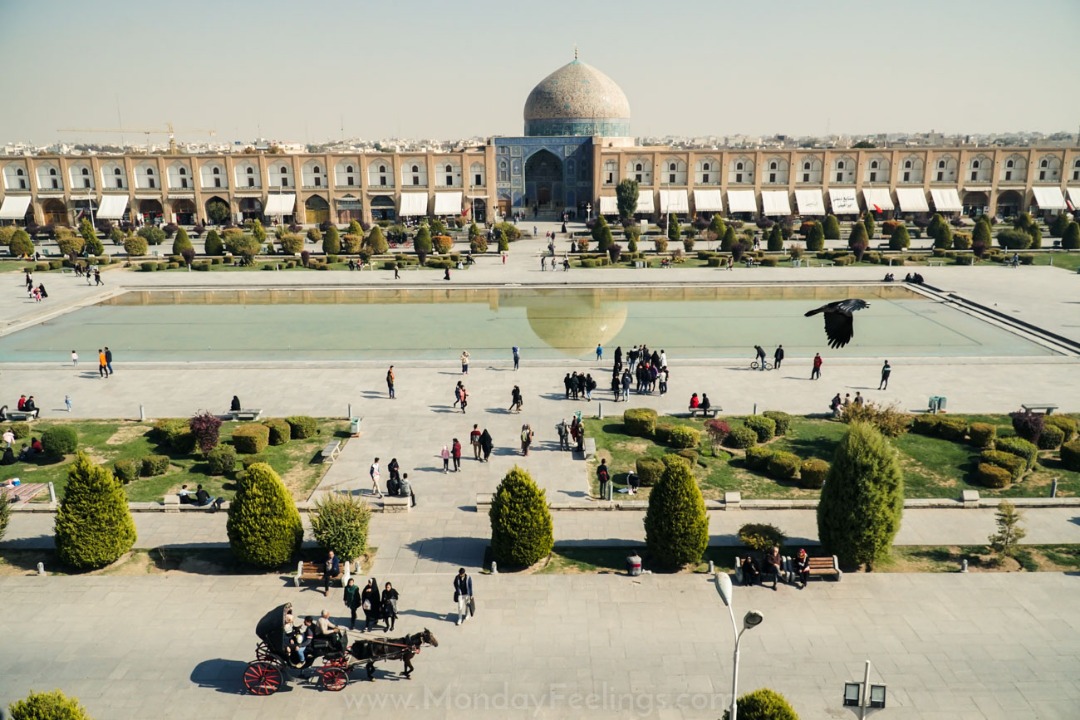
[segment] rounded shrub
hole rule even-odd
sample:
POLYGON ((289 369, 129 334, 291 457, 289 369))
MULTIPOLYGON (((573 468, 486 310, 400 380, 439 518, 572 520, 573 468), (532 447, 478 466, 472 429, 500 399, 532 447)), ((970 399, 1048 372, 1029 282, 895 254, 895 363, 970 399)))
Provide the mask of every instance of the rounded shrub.
POLYGON ((649 504, 645 519, 646 543, 649 560, 661 569, 676 570, 688 564, 699 562, 708 543, 708 519, 703 498, 689 464, 686 460, 674 455, 668 455, 663 458, 664 470, 662 477, 650 493, 649 504))
POLYGON ((143 461, 134 459, 120 459, 115 462, 113 470, 115 477, 123 484, 128 484, 138 479, 140 475, 143 461))
POLYGON ((271 418, 262 422, 269 430, 269 444, 273 446, 282 445, 288 443, 292 436, 292 428, 286 420, 279 418, 271 418))
POLYGON ((738 531, 738 539, 745 545, 753 550, 760 552, 767 552, 774 546, 781 547, 787 539, 784 533, 773 524, 749 523, 740 527, 738 531))
POLYGON ((11 720, 92 720, 91 716, 76 698, 67 696, 58 689, 44 692, 32 692, 25 698, 11 704, 9 708, 11 720))
POLYGON ((168 470, 170 465, 170 458, 165 455, 154 454, 144 457, 141 461, 140 474, 145 477, 157 476, 165 474, 168 470))
POLYGON ((943 439, 955 442, 962 442, 966 438, 968 426, 966 420, 956 417, 942 417, 937 424, 937 435, 943 439))
POLYGON ((292 416, 285 419, 290 427, 291 439, 304 439, 315 436, 318 432, 318 424, 316 420, 309 416, 292 416))
POLYGON ((657 422, 658 415, 655 410, 647 408, 637 408, 626 410, 623 417, 626 434, 642 437, 652 437, 655 431, 657 422))
POLYGON ((254 465, 261 463, 267 463, 267 459, 263 456, 259 455, 250 455, 242 458, 241 463, 243 470, 246 471, 250 469, 254 465))
POLYGON ((226 445, 219 445, 206 454, 206 458, 208 466, 208 474, 215 476, 229 475, 235 467, 237 456, 236 450, 232 446, 226 445))
POLYGON ((800 469, 799 484, 802 489, 821 489, 829 472, 829 465, 826 461, 815 458, 811 458, 802 462, 800 469))
POLYGON ((938 432, 937 428, 943 416, 932 414, 927 414, 925 415, 918 415, 914 417, 911 428, 914 433, 929 436, 936 436, 938 432))
POLYGON ((186 454, 193 452, 195 445, 195 437, 191 432, 187 421, 180 419, 165 419, 155 422, 152 432, 153 438, 156 442, 179 453, 186 454))
MULTIPOLYGON (((777 692, 767 688, 761 688, 739 698, 737 703, 738 717, 742 720, 800 720, 798 715, 784 696, 777 692)), ((724 719, 728 720, 729 712, 725 712, 724 719)))
POLYGON ((1012 412, 1010 416, 1013 428, 1017 436, 1030 442, 1035 443, 1045 424, 1046 415, 1026 412, 1012 412))
POLYGON ((674 426, 670 428, 667 444, 670 447, 679 449, 684 448, 695 448, 699 446, 700 442, 700 432, 695 428, 684 426, 674 426))
POLYGON ((1008 470, 1000 466, 988 463, 979 463, 976 472, 976 478, 979 484, 984 487, 994 489, 999 489, 1007 487, 1012 481, 1013 477, 1008 470))
POLYGON ((69 469, 67 486, 55 518, 55 544, 58 556, 62 563, 77 570, 97 569, 113 563, 132 548, 136 539, 136 530, 122 486, 108 469, 93 463, 86 454, 79 452, 69 469))
POLYGON ((1078 425, 1077 421, 1070 417, 1055 415, 1046 417, 1044 425, 1049 425, 1057 427, 1063 431, 1064 437, 1063 442, 1070 442, 1078 436, 1078 425))
POLYGON ((997 450, 989 450, 981 452, 979 459, 980 464, 987 464, 994 465, 1003 469, 1008 472, 1012 480, 1019 480, 1026 470, 1027 466, 1024 459, 1010 453, 997 450))
POLYGON ((745 464, 748 469, 757 470, 765 470, 773 452, 770 448, 760 446, 747 448, 745 455, 745 464))
POLYGON ((303 540, 303 525, 294 501, 275 471, 266 463, 258 463, 251 466, 239 481, 237 493, 228 509, 227 532, 232 550, 240 561, 264 568, 279 567, 294 557, 303 540))
POLYGON ((1069 471, 1080 472, 1080 440, 1075 440, 1061 445, 1060 454, 1060 458, 1063 465, 1069 471))
POLYGON ((664 464, 660 459, 652 457, 639 457, 636 461, 636 473, 642 487, 650 487, 654 486, 659 482, 664 470, 664 464))
POLYGON ((266 449, 269 443, 269 428, 263 424, 249 423, 240 426, 235 429, 232 436, 232 442, 238 452, 244 454, 257 454, 266 449))
POLYGON ((23 422, 13 422, 9 427, 16 439, 24 439, 30 437, 30 427, 29 423, 23 422))
POLYGON ((792 416, 787 413, 779 411, 764 411, 763 416, 773 420, 775 424, 775 433, 777 436, 786 435, 790 427, 792 420, 792 416))
POLYGON ((1032 443, 1021 438, 1011 437, 1005 438, 998 438, 995 443, 996 450, 1012 454, 1021 457, 1026 461, 1026 465, 1028 469, 1033 468, 1037 460, 1038 454, 1038 448, 1032 443))
POLYGON ((1037 447, 1044 450, 1051 450, 1056 449, 1061 446, 1065 438, 1065 433, 1060 427, 1046 423, 1038 438, 1037 447))
POLYGON ((775 436, 776 432, 776 422, 770 418, 758 415, 753 415, 747 417, 744 421, 745 426, 749 428, 755 432, 758 442, 767 442, 775 436))
POLYGON ((749 448, 756 445, 758 436, 756 432, 748 427, 743 426, 732 428, 724 440, 724 445, 731 448, 744 449, 749 448))
POLYGON ((980 423, 976 422, 971 424, 968 430, 969 439, 971 444, 976 447, 982 449, 992 448, 996 437, 996 427, 987 423, 980 423))
POLYGON ((693 465, 698 462, 699 454, 697 448, 684 448, 677 451, 675 454, 685 459, 693 465))
POLYGON ((46 457, 57 458, 76 451, 78 445, 78 432, 72 427, 60 425, 48 428, 42 433, 41 441, 46 457))
POLYGON ((791 481, 796 479, 799 473, 801 465, 801 460, 797 455, 787 452, 775 452, 769 459, 767 465, 767 471, 769 476, 776 480, 787 481, 791 481))
POLYGON ((361 557, 366 551, 371 512, 366 502, 358 497, 346 494, 328 493, 318 500, 309 516, 315 540, 326 550, 333 550, 338 557, 345 561, 352 561, 361 557))
POLYGON ((667 423, 658 423, 655 428, 652 438, 657 444, 668 446, 670 443, 670 439, 671 433, 675 426, 667 423))
POLYGON ((515 465, 503 478, 493 496, 489 514, 492 536, 491 544, 493 557, 496 561, 509 567, 529 567, 550 554, 553 547, 553 522, 547 503, 545 491, 536 485, 527 471, 515 465))

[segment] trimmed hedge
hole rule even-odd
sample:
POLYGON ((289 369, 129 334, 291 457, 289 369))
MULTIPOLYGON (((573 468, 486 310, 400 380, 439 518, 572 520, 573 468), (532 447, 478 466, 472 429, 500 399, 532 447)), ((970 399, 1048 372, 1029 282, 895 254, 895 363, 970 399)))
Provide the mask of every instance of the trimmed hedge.
POLYGON ((1062 445, 1065 439, 1065 431, 1061 428, 1054 425, 1046 424, 1043 429, 1038 438, 1037 447, 1044 450, 1052 450, 1056 449, 1062 445))
POLYGON ((1026 470, 1027 466, 1023 458, 1016 455, 998 450, 989 450, 981 453, 980 458, 980 464, 989 464, 997 466, 1004 469, 1009 473, 1012 480, 1019 480, 1026 470))
POLYGON ((78 446, 78 434, 74 428, 66 426, 55 426, 47 429, 42 433, 41 440, 44 452, 47 457, 56 458, 75 452, 78 446))
POLYGON ((170 458, 165 455, 152 454, 142 458, 140 472, 143 477, 151 477, 165 474, 168 470, 170 465, 170 458))
POLYGON ((987 423, 980 423, 976 422, 971 424, 968 430, 971 445, 981 449, 993 448, 996 435, 996 427, 987 423))
POLYGON ((658 423, 653 434, 653 439, 657 444, 667 446, 670 442, 670 435, 675 426, 665 423, 658 423))
POLYGON ((642 437, 652 437, 655 433, 658 415, 655 410, 647 408, 626 409, 623 418, 626 434, 642 437))
POLYGON ((936 436, 938 432, 938 426, 943 416, 931 414, 925 415, 917 415, 913 420, 911 429, 915 433, 928 436, 936 436))
POLYGON ((292 416, 285 419, 290 427, 292 439, 304 439, 315 436, 318 432, 318 425, 316 420, 309 416, 292 416))
POLYGON ((802 489, 822 489, 830 469, 829 463, 823 460, 814 458, 803 461, 800 470, 799 484, 802 489))
POLYGON ((251 423, 238 426, 233 432, 232 441, 238 452, 244 454, 257 454, 266 449, 269 443, 270 428, 262 424, 251 423))
POLYGON ((768 464, 773 452, 770 448, 761 446, 750 447, 746 450, 745 459, 746 468, 754 470, 764 470, 768 464))
POLYGON ((1038 456, 1038 448, 1032 443, 1017 437, 1009 437, 1005 438, 999 438, 995 443, 995 449, 1001 451, 1015 455, 1025 459, 1027 468, 1029 469, 1033 468, 1038 456))
POLYGON ((777 480, 791 481, 796 479, 799 473, 801 465, 801 460, 797 455, 787 452, 774 452, 768 461, 767 470, 770 477, 777 480))
POLYGON ((1062 430, 1064 434, 1064 438, 1063 442, 1070 442, 1078 436, 1078 425, 1077 421, 1069 417, 1056 415, 1047 416, 1044 425, 1057 427, 1062 430))
POLYGON ((9 427, 16 439, 25 439, 30 436, 30 427, 29 423, 23 422, 14 422, 9 425, 9 427))
POLYGON ((680 449, 689 448, 697 448, 700 444, 700 431, 694 428, 685 426, 672 426, 669 431, 669 437, 667 443, 669 447, 680 449))
POLYGON ((155 422, 152 431, 152 438, 159 444, 167 447, 179 453, 189 454, 194 451, 195 439, 191 431, 187 420, 181 419, 163 419, 155 422))
POLYGON ((641 457, 636 460, 636 473, 642 487, 650 487, 658 483, 663 474, 665 468, 664 464, 660 459, 649 457, 641 457))
POLYGON ((984 487, 995 489, 999 489, 1007 487, 1012 482, 1012 477, 1008 470, 996 465, 988 463, 979 463, 977 467, 976 478, 980 484, 984 487))
POLYGON ((1071 471, 1080 472, 1080 440, 1076 440, 1062 445, 1060 452, 1060 459, 1065 468, 1071 471))
POLYGON ((757 434, 753 429, 743 426, 733 428, 729 434, 724 438, 724 445, 731 448, 745 449, 753 447, 757 442, 757 434))
POLYGON ((220 476, 230 474, 235 467, 237 456, 236 450, 232 446, 226 445, 219 445, 208 453, 206 457, 209 468, 208 474, 215 476, 220 476))
POLYGON ((120 482, 126 485, 138 479, 140 475, 142 465, 141 460, 127 459, 119 459, 114 464, 114 475, 120 482))
POLYGON ((773 420, 775 424, 775 433, 777 436, 786 435, 792 422, 792 416, 787 413, 779 411, 764 411, 763 416, 773 420))
POLYGON ((273 446, 277 446, 285 444, 289 442, 292 436, 292 430, 290 425, 285 419, 278 418, 264 420, 263 424, 269 429, 269 444, 273 446))
POLYGON ((937 428, 937 435, 943 439, 955 442, 963 442, 967 435, 968 425, 966 420, 956 417, 944 417, 939 420, 937 428))
POLYGON ((766 442, 774 437, 776 433, 776 422, 770 418, 758 415, 753 415, 745 418, 744 425, 755 432, 758 442, 766 442))
POLYGON ((740 541, 753 550, 760 552, 768 552, 773 546, 782 547, 787 538, 783 531, 771 524, 749 523, 740 527, 737 534, 740 541))

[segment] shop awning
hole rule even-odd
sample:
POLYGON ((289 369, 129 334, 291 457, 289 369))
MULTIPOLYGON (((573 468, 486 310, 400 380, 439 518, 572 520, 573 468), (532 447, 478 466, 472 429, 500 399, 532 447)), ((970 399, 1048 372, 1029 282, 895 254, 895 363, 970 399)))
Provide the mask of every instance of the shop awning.
POLYGON ((757 213, 757 204, 754 191, 750 190, 732 190, 728 192, 728 204, 729 212, 734 213, 739 213, 743 212, 750 213, 757 213))
POLYGON ((831 208, 834 215, 854 214, 858 215, 860 211, 857 196, 854 188, 838 188, 829 190, 831 208))
POLYGON ((1035 197, 1035 201, 1040 210, 1061 210, 1066 208, 1065 199, 1059 187, 1043 187, 1035 186, 1033 190, 1035 197))
POLYGON ((613 196, 601 196, 599 199, 599 215, 614 215, 618 214, 618 210, 617 197, 613 196))
POLYGON ((931 189, 931 198, 935 212, 961 212, 963 207, 956 189, 952 188, 946 188, 942 189, 931 189))
POLYGON ((900 210, 903 212, 918 213, 925 213, 929 212, 929 208, 924 190, 917 188, 898 188, 896 192, 900 210))
POLYGON ((121 220, 128 207, 128 197, 125 195, 103 195, 100 206, 96 214, 97 219, 112 220, 121 220))
POLYGON ((1069 211, 1075 211, 1080 205, 1080 188, 1068 188, 1069 200, 1069 211))
POLYGON ((637 200, 636 214, 651 214, 655 212, 655 208, 653 194, 652 190, 646 189, 639 189, 638 202, 637 200))
POLYGON ((790 205, 789 196, 787 191, 762 191, 762 198, 764 215, 771 216, 787 216, 792 214, 790 205))
POLYGON ((293 215, 295 210, 296 195, 291 192, 286 194, 269 194, 263 212, 264 215, 270 217, 276 216, 293 215))
POLYGON ((7 220, 23 220, 25 216, 31 200, 31 196, 27 195, 18 195, 14 196, 6 196, 0 209, 0 219, 7 220))
POLYGON ((689 215, 689 209, 688 194, 686 190, 660 190, 660 210, 662 214, 680 214, 689 215))
POLYGON ((886 188, 868 188, 863 190, 863 196, 867 209, 878 212, 895 209, 892 199, 890 191, 886 188))
POLYGON ((427 193, 423 192, 402 192, 401 194, 399 215, 404 217, 411 216, 427 216, 428 198, 427 193))
POLYGON ((822 194, 820 190, 815 189, 813 190, 795 190, 797 208, 800 215, 813 216, 824 216, 826 212, 822 194))
POLYGON ((722 194, 720 190, 694 190, 694 196, 695 212, 723 212, 722 194))
POLYGON ((435 209, 434 213, 436 216, 457 215, 461 213, 462 205, 462 192, 458 191, 448 191, 446 192, 436 192, 435 197, 435 209))

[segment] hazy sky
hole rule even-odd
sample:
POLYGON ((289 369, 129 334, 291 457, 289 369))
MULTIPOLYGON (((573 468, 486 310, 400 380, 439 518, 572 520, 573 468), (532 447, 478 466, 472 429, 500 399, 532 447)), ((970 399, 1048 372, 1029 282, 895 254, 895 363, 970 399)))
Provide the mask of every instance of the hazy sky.
POLYGON ((258 135, 284 141, 315 142, 344 136, 431 138, 521 134, 524 98, 541 78, 572 59, 576 44, 582 60, 610 75, 629 97, 634 135, 845 134, 903 131, 978 133, 1026 130, 1075 132, 1080 124, 1080 95, 1074 83, 1080 64, 1080 0, 633 0, 551 0, 530 3, 482 0, 285 1, 209 0, 0 0, 5 71, 0 76, 0 142, 116 141, 117 135, 58 133, 64 128, 160 128, 173 121, 180 139, 207 140, 201 129, 215 129, 217 141, 248 140, 258 135))

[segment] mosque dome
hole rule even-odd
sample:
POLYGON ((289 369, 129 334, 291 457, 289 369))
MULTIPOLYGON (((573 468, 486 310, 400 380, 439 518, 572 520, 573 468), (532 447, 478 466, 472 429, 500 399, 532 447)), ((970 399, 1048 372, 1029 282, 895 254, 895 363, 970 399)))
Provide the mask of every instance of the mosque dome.
POLYGON ((627 98, 621 89, 609 76, 576 58, 573 61, 554 71, 533 88, 526 101, 524 109, 525 136, 566 136, 595 135, 621 137, 629 135, 630 108, 627 98))

